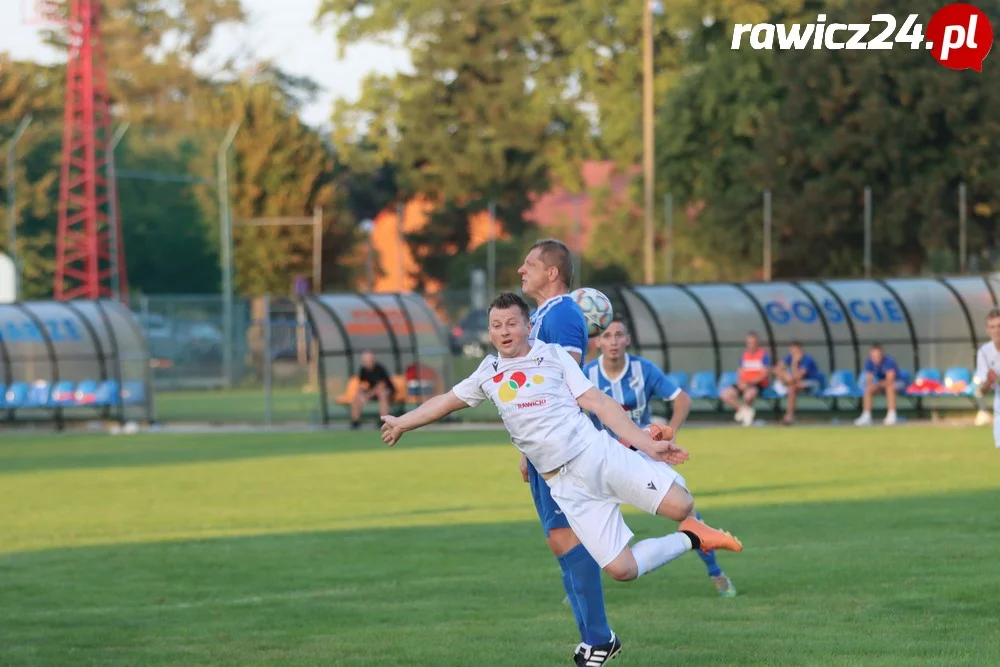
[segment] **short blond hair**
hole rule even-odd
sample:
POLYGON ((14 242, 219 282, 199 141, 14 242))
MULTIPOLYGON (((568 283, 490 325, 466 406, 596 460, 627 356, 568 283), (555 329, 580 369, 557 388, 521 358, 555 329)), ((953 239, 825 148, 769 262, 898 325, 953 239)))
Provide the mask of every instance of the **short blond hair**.
POLYGON ((994 307, 987 312, 986 317, 987 322, 993 319, 1000 318, 1000 308, 994 307))

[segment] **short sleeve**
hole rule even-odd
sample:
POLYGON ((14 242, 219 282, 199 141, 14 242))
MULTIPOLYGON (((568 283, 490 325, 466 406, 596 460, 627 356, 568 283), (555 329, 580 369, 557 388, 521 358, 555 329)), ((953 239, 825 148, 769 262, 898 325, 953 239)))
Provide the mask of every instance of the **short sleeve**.
POLYGON ((884 372, 893 371, 898 372, 898 366, 896 362, 892 357, 886 356, 883 365, 884 372))
POLYGON ((864 367, 864 372, 870 373, 874 373, 876 369, 874 363, 871 358, 867 358, 865 362, 864 367))
POLYGON ((792 358, 791 354, 787 354, 784 358, 782 363, 786 366, 791 367, 792 363, 792 358))
POLYGON ((488 398, 482 388, 482 383, 480 379, 482 371, 488 361, 488 357, 474 373, 453 387, 452 392, 461 400, 471 407, 476 407, 488 398))
POLYGON ((569 352, 579 353, 582 361, 588 346, 587 328, 585 319, 578 306, 570 300, 564 300, 542 319, 541 329, 538 333, 538 339, 551 344, 559 345, 569 352))
POLYGON ((593 383, 585 376, 578 363, 571 357, 566 349, 558 345, 553 348, 556 350, 556 356, 563 368, 565 381, 575 399, 590 389, 594 388, 593 383))
POLYGON ((764 352, 762 359, 762 363, 764 367, 768 367, 771 365, 771 361, 769 353, 764 352))
POLYGON ((645 361, 642 365, 644 374, 646 379, 646 383, 649 388, 651 396, 658 397, 667 400, 674 400, 681 393, 681 389, 659 368, 652 363, 645 361))

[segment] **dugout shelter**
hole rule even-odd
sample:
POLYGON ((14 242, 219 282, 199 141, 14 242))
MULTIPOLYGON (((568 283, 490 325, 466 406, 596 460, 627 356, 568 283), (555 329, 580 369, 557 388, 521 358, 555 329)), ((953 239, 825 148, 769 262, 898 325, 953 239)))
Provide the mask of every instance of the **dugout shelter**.
POLYGON ((394 388, 393 402, 398 408, 406 404, 417 404, 452 386, 452 368, 448 333, 435 312, 423 298, 414 294, 384 293, 378 294, 342 293, 303 296, 303 304, 307 320, 317 343, 318 351, 322 422, 327 425, 331 417, 331 408, 342 409, 349 405, 359 386, 357 378, 363 352, 371 351, 392 377, 394 388))
POLYGON ((981 276, 855 280, 814 280, 750 283, 674 284, 607 288, 616 312, 630 325, 635 353, 649 358, 683 384, 695 398, 715 399, 722 387, 733 384, 747 331, 755 331, 774 362, 784 357, 791 342, 800 341, 817 362, 824 375, 824 397, 859 397, 862 371, 870 346, 877 342, 898 362, 906 386, 921 378, 934 380, 937 386, 956 388, 954 395, 970 396, 977 348, 987 341, 984 325, 986 312, 998 304, 1000 274, 981 276))
POLYGON ((108 300, 91 301, 75 300, 66 302, 44 301, 0 303, 0 418, 8 422, 53 422, 60 428, 68 421, 100 419, 145 422, 153 422, 153 400, 148 348, 143 334, 131 312, 120 303, 108 300))

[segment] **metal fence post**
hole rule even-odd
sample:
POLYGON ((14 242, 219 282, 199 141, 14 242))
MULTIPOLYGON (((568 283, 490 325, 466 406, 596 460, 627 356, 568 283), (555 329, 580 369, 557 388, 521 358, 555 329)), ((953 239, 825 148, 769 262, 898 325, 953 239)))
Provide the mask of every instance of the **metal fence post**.
POLYGON ((263 371, 265 425, 272 426, 272 342, 271 307, 271 296, 266 294, 263 299, 263 371))

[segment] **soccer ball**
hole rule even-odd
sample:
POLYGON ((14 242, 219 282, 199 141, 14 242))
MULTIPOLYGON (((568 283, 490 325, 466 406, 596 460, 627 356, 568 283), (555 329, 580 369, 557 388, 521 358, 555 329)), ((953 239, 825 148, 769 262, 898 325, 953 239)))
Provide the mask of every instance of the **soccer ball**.
POLYGON ((609 299, 601 292, 595 289, 583 287, 578 289, 570 294, 573 299, 581 309, 587 322, 588 336, 593 337, 602 333, 611 323, 614 315, 612 306, 609 299))

